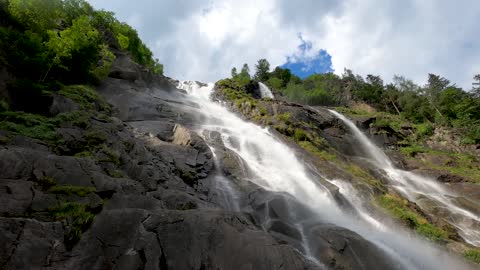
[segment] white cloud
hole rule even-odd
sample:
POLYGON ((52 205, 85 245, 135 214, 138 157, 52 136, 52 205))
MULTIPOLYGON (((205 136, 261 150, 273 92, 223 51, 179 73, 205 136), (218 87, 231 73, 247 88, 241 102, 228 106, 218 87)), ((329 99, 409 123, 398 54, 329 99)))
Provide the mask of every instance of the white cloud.
POLYGON ((469 89, 474 73, 479 73, 480 53, 480 38, 478 34, 478 19, 480 15, 480 2, 473 0, 448 1, 444 0, 344 0, 340 1, 328 0, 323 1, 309 0, 298 1, 278 0, 246 0, 242 1, 228 0, 164 0, 160 1, 148 0, 127 1, 123 0, 90 0, 94 6, 112 10, 123 20, 133 23, 161 61, 165 64, 166 74, 176 78, 212 81, 227 76, 233 66, 240 66, 246 62, 252 67, 259 58, 267 58, 273 66, 282 64, 288 55, 295 53, 300 42, 298 38, 299 32, 307 40, 312 41, 314 50, 325 49, 332 55, 333 67, 340 74, 345 66, 363 75, 371 73, 380 75, 388 82, 395 74, 404 75, 420 84, 424 83, 428 73, 437 73, 469 89))

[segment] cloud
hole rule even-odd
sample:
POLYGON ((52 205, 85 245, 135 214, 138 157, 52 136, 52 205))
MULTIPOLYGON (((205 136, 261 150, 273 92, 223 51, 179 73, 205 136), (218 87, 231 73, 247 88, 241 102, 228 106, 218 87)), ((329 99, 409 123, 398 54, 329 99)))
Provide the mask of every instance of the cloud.
POLYGON ((242 1, 228 0, 188 0, 168 1, 140 0, 136 1, 118 0, 89 0, 94 6, 114 11, 123 20, 133 24, 165 66, 166 74, 176 78, 213 81, 229 75, 231 67, 247 63, 252 67, 259 58, 267 58, 273 67, 287 62, 288 57, 298 53, 299 40, 298 35, 311 42, 311 53, 315 54, 324 49, 331 55, 333 69, 340 74, 345 66, 362 75, 373 74, 380 75, 389 82, 394 74, 404 75, 421 84, 425 82, 428 73, 437 73, 469 89, 474 73, 479 73, 480 53, 480 39, 477 28, 480 15, 480 2, 473 0, 454 1, 440 0, 407 0, 403 1, 385 0, 307 0, 299 1, 277 0, 246 0, 242 1))

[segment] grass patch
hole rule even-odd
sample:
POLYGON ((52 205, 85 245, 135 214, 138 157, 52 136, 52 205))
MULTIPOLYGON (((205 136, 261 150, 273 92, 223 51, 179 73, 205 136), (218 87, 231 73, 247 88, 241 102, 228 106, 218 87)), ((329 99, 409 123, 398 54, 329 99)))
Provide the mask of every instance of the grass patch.
POLYGON ((62 222, 66 228, 65 233, 65 241, 67 249, 71 249, 80 239, 82 233, 88 229, 94 219, 95 215, 90 208, 86 205, 81 204, 73 202, 67 202, 62 204, 57 207, 50 210, 51 215, 57 220, 62 222))
POLYGON ((43 176, 39 178, 34 181, 39 184, 39 185, 45 189, 47 189, 57 184, 56 180, 52 177, 48 176, 43 176))
POLYGON ((382 183, 368 172, 359 166, 355 164, 347 164, 345 163, 341 165, 345 170, 355 177, 360 179, 367 183, 368 184, 377 188, 384 191, 386 189, 385 188, 382 183))
POLYGON ((294 134, 293 137, 296 142, 309 141, 309 136, 308 134, 305 130, 297 128, 294 130, 294 134))
POLYGON ((91 193, 97 192, 95 187, 76 186, 66 185, 57 185, 49 189, 49 192, 56 194, 71 195, 76 195, 82 197, 84 197, 91 193))
POLYGON ((114 169, 106 169, 106 173, 111 177, 116 178, 120 178, 124 177, 124 175, 122 171, 114 169))
POLYGON ((82 109, 87 110, 93 110, 97 109, 100 111, 104 111, 111 112, 112 108, 92 87, 84 85, 69 85, 71 86, 66 86, 62 88, 59 92, 59 94, 69 98, 76 102, 82 109))
POLYGON ((120 154, 116 151, 112 149, 107 147, 106 145, 102 145, 101 151, 106 157, 107 158, 99 159, 100 162, 110 162, 117 166, 121 165, 120 154))
POLYGON ((61 113, 54 117, 46 117, 42 115, 27 113, 19 111, 0 112, 0 129, 8 131, 14 134, 21 135, 51 143, 53 144, 58 143, 60 137, 55 130, 56 128, 60 127, 63 123, 70 122, 74 125, 85 129, 89 124, 90 114, 80 111, 75 111, 67 113, 61 113))
POLYGON ((51 120, 51 119, 41 115, 33 114, 22 112, 9 112, 0 112, 0 129, 1 129, 17 134, 32 138, 50 142, 55 142, 59 139, 59 135, 56 133, 55 128, 56 127, 55 122, 51 120))
POLYGON ((349 116, 357 116, 370 117, 374 117, 376 114, 376 112, 372 112, 361 108, 353 108, 339 107, 335 107, 334 110, 342 114, 349 116))
POLYGON ((405 200, 397 196, 389 194, 387 194, 377 197, 377 201, 378 205, 385 209, 396 218, 400 220, 404 224, 410 228, 414 229, 417 233, 433 241, 441 241, 447 239, 449 236, 447 232, 429 223, 426 219, 415 212, 408 207, 408 201, 405 200))
POLYGON ((291 123, 291 114, 288 112, 284 112, 286 113, 278 114, 275 116, 278 121, 282 121, 283 122, 287 125, 290 125, 291 123))
POLYGON ((470 250, 466 250, 463 254, 464 257, 469 260, 475 263, 480 264, 480 249, 468 249, 470 250))
POLYGON ((411 145, 403 147, 400 148, 400 152, 410 157, 414 157, 419 153, 424 153, 429 152, 429 149, 419 145, 418 145, 415 144, 411 145))
POLYGON ((430 137, 434 132, 434 128, 430 123, 426 122, 424 123, 418 124, 414 124, 413 126, 415 130, 415 134, 418 140, 419 139, 430 137))
POLYGON ((318 157, 319 158, 323 160, 330 161, 334 161, 338 159, 338 158, 335 154, 329 153, 323 150, 321 150, 312 143, 308 141, 301 141, 297 143, 302 147, 302 148, 318 157))
POLYGON ((421 159, 420 161, 424 166, 434 170, 447 172, 451 174, 460 176, 473 183, 480 183, 480 159, 473 155, 465 153, 461 153, 442 151, 434 150, 416 145, 409 146, 400 148, 400 151, 411 158, 416 156, 419 153, 425 153, 425 158, 421 159), (435 156, 445 156, 447 161, 443 163, 434 163, 435 156))

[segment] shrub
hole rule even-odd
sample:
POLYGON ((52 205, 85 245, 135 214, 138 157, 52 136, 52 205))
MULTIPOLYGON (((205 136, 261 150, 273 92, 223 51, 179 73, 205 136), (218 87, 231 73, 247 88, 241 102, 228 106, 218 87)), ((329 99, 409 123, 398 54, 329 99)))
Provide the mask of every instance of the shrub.
POLYGON ((434 129, 432 125, 430 123, 427 122, 423 123, 414 125, 416 132, 417 137, 421 138, 426 137, 433 135, 434 129))
POLYGON ((308 141, 309 139, 308 133, 302 129, 297 128, 294 132, 294 140, 297 142, 304 141, 308 141))
POLYGON ((475 263, 480 264, 480 250, 478 249, 468 249, 470 250, 466 250, 463 255, 464 255, 464 257, 474 262, 475 263))
POLYGON ((413 229, 419 234, 431 240, 436 241, 440 241, 448 238, 448 233, 445 231, 429 223, 426 219, 415 212, 408 207, 408 202, 401 198, 390 194, 386 194, 377 198, 378 204, 385 209, 395 217, 403 222, 404 224, 413 229))
POLYGON ((49 189, 49 192, 56 194, 72 195, 76 195, 82 197, 84 197, 91 193, 96 192, 96 191, 95 187, 76 186, 66 185, 60 185, 56 186, 53 186, 53 187, 49 189))
POLYGON ((65 235, 65 242, 69 250, 77 243, 81 236, 82 232, 86 231, 90 225, 93 221, 95 215, 90 208, 86 205, 81 204, 73 202, 65 202, 57 207, 50 209, 51 215, 57 220, 62 222, 66 226, 65 235))

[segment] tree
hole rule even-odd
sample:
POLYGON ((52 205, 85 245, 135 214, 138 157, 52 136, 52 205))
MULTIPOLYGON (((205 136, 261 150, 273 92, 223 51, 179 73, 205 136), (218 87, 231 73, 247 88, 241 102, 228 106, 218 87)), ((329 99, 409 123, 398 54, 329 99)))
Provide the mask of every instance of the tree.
POLYGON ((47 77, 51 67, 55 65, 68 70, 68 67, 62 64, 63 60, 67 60, 72 58, 73 53, 89 46, 97 46, 99 35, 97 30, 93 28, 87 16, 82 16, 75 20, 74 19, 72 26, 64 30, 59 32, 52 30, 48 30, 49 39, 46 45, 49 50, 53 55, 52 63, 42 79, 42 82, 47 77))
POLYGON ((250 80, 250 73, 249 75, 250 70, 248 64, 245 63, 242 68, 241 71, 240 76, 243 77, 248 77, 250 80))
POLYGON ((276 67, 270 74, 270 78, 274 77, 280 79, 282 82, 281 87, 284 87, 289 83, 293 76, 290 70, 291 69, 285 69, 278 67, 276 67))
POLYGON ((423 93, 431 105, 434 110, 443 118, 445 117, 443 115, 438 108, 440 96, 442 92, 443 91, 450 85, 450 81, 443 77, 433 74, 429 74, 428 82, 423 89, 423 93))
POLYGON ((62 17, 63 9, 63 5, 61 0, 9 0, 9 10, 12 16, 19 22, 29 29, 31 29, 36 32, 39 32, 55 28, 59 23, 58 19, 62 17))
POLYGON ((238 73, 236 67, 233 67, 231 71, 231 76, 232 78, 236 78, 238 75, 238 73))
POLYGON ((269 77, 270 64, 269 63, 266 59, 259 59, 255 67, 256 69, 256 71, 254 77, 255 80, 258 81, 267 81, 269 77))
POLYGON ((88 16, 94 14, 94 10, 92 6, 87 2, 84 0, 63 0, 63 9, 65 14, 65 18, 68 24, 68 25, 72 25, 74 20, 79 17, 82 16, 86 15, 88 16))
POLYGON ((475 98, 480 98, 480 74, 476 74, 474 77, 474 83, 472 83, 472 92, 475 98))

